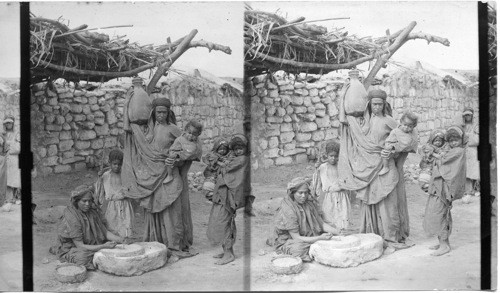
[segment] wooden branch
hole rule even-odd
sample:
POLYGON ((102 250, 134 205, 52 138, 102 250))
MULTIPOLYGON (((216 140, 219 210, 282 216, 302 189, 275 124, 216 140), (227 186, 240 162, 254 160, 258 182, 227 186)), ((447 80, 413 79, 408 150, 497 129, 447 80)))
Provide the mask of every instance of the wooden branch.
POLYGON ((55 36, 54 38, 56 38, 72 34, 80 33, 88 31, 103 29, 115 28, 122 27, 133 27, 133 25, 119 25, 115 26, 111 26, 98 28, 84 29, 72 31, 67 32, 60 35, 55 36))
POLYGON ((164 74, 179 57, 188 49, 189 49, 189 45, 193 38, 194 38, 198 31, 195 29, 188 34, 176 48, 174 52, 169 55, 169 61, 163 63, 163 64, 159 65, 155 73, 149 83, 146 89, 146 93, 150 94, 159 80, 164 74))
POLYGON ((379 70, 383 67, 389 58, 407 41, 407 38, 411 31, 413 30, 417 23, 413 21, 403 30, 395 40, 387 49, 387 53, 379 57, 368 75, 365 79, 364 82, 365 89, 368 89, 379 70))
POLYGON ((355 66, 368 61, 375 59, 375 56, 368 56, 360 58, 351 62, 340 64, 322 64, 306 62, 302 62, 284 59, 274 57, 257 52, 252 49, 248 51, 256 57, 278 64, 283 64, 296 67, 303 68, 305 72, 308 69, 315 69, 320 70, 331 71, 343 69, 349 69, 355 66))
POLYGON ((210 53, 212 50, 221 51, 225 53, 230 55, 232 52, 231 48, 227 46, 222 45, 209 42, 208 42, 204 40, 201 40, 197 41, 193 41, 189 44, 189 48, 202 47, 207 47, 210 53))
POLYGON ((407 38, 407 40, 423 39, 427 40, 428 44, 432 42, 440 43, 444 45, 445 46, 450 46, 450 41, 446 38, 444 38, 428 34, 421 32, 417 32, 419 33, 410 33, 407 38))

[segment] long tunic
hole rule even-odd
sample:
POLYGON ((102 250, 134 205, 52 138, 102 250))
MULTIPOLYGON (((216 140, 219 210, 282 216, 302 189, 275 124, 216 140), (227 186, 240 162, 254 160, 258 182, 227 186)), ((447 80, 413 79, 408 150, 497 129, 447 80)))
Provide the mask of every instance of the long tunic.
POLYGON ((95 252, 82 248, 77 248, 74 241, 80 241, 87 245, 99 245, 106 242, 106 227, 101 212, 98 208, 93 207, 86 213, 83 212, 71 205, 63 211, 63 215, 58 225, 58 243, 49 250, 57 255, 62 262, 70 262, 85 266, 90 270, 94 269, 92 262, 93 256, 95 252))
POLYGON ((339 229, 348 229, 350 221, 351 205, 349 195, 346 191, 341 189, 338 183, 338 173, 337 166, 325 163, 319 166, 313 177, 312 186, 318 196, 323 221, 330 225, 339 229))
POLYGON ((308 259, 308 253, 311 244, 298 240, 293 239, 290 232, 297 233, 301 236, 311 237, 321 235, 323 228, 323 222, 316 205, 313 201, 307 200, 304 204, 300 205, 294 201, 287 195, 282 201, 275 218, 273 233, 267 241, 267 244, 275 247, 276 251, 305 259, 308 259))
POLYGON ((6 148, 6 141, 3 136, 4 135, 0 135, 1 146, 0 147, 0 205, 2 205, 6 199, 7 187, 7 153, 5 152, 6 148))
POLYGON ((361 211, 362 219, 360 229, 360 233, 376 233, 388 241, 395 242, 404 240, 409 234, 409 219, 404 182, 403 165, 408 153, 400 153, 389 160, 389 172, 383 175, 378 175, 383 165, 380 153, 391 130, 397 128, 397 123, 391 116, 381 116, 369 115, 366 110, 364 120, 350 116, 346 117, 348 124, 342 126, 341 146, 339 158, 339 169, 343 171, 339 174, 340 184, 342 188, 356 191, 357 198, 361 200, 361 211))
POLYGON ((480 167, 478 159, 477 151, 477 147, 479 143, 479 129, 477 124, 468 123, 464 125, 464 130, 468 137, 468 144, 466 156, 467 172, 467 179, 472 180, 480 180, 480 167))
POLYGON ((5 138, 9 146, 9 150, 7 158, 7 186, 13 188, 21 188, 21 179, 19 165, 19 158, 18 156, 20 152, 20 134, 15 131, 5 131, 5 138))
POLYGON ((128 237, 132 236, 132 227, 134 220, 134 213, 132 204, 130 200, 123 197, 124 192, 121 179, 121 175, 113 172, 109 170, 100 177, 96 183, 95 201, 98 205, 102 205, 108 229, 112 232, 122 237, 128 237))

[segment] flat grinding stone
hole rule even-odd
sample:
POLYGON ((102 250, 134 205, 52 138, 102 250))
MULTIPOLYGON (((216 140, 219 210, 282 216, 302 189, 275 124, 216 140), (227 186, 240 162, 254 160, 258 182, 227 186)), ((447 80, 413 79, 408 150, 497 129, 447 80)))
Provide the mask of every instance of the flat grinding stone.
POLYGON ((145 248, 139 245, 135 244, 128 244, 130 245, 123 244, 119 244, 114 247, 116 248, 108 249, 101 249, 100 252, 110 257, 124 257, 141 255, 145 253, 145 248))
POLYGON ((371 233, 367 234, 355 234, 347 236, 335 236, 328 240, 321 240, 316 242, 310 246, 309 254, 312 259, 322 264, 341 268, 358 266, 360 264, 379 258, 383 253, 383 239, 378 235, 371 233))
POLYGON ((108 251, 101 250, 95 253, 93 260, 93 264, 100 270, 114 275, 125 276, 132 276, 141 275, 146 272, 163 267, 167 261, 167 247, 163 244, 156 242, 141 242, 132 244, 134 245, 127 253, 137 254, 141 250, 136 248, 135 245, 142 247, 142 254, 137 255, 119 256, 108 251))
POLYGON ((54 273, 55 277, 59 282, 66 283, 78 283, 83 282, 86 278, 87 274, 87 270, 84 266, 78 265, 71 263, 64 263, 57 266, 54 273))
POLYGON ((276 257, 271 260, 271 268, 274 273, 279 274, 295 274, 299 273, 302 269, 303 267, 303 263, 301 259, 301 258, 288 255, 281 255, 276 257))

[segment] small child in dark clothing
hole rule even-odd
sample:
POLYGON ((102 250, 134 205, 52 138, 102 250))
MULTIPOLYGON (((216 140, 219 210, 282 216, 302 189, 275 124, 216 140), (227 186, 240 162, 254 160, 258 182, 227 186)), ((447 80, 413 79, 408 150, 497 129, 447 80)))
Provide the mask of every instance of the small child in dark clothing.
POLYGON ((212 198, 214 189, 217 176, 222 163, 226 161, 230 152, 229 147, 229 142, 225 137, 220 137, 214 141, 213 147, 211 152, 203 156, 202 160, 207 166, 203 173, 205 179, 202 189, 206 191, 205 197, 209 200, 213 199, 212 198))
MULTIPOLYGON (((173 143, 168 152, 168 157, 172 159, 193 160, 200 160, 202 152, 202 148, 200 143, 198 139, 202 132, 203 128, 202 124, 195 120, 190 120, 186 125, 183 132, 173 143)), ((173 166, 167 166, 167 175, 163 183, 168 183, 173 180, 173 166)))
POLYGON ((427 144, 424 145, 421 150, 422 158, 420 163, 420 167, 419 182, 422 189, 427 189, 429 186, 429 182, 432 174, 432 170, 435 160, 441 157, 441 155, 447 146, 445 146, 445 139, 446 131, 443 129, 435 129, 430 135, 427 144))

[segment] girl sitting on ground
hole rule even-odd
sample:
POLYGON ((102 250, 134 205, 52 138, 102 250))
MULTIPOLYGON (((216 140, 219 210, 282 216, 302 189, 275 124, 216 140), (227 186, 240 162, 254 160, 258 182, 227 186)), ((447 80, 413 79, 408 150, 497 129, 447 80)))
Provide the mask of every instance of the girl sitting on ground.
POLYGON ((110 230, 122 237, 132 237, 132 228, 134 220, 134 212, 131 200, 124 197, 125 191, 122 186, 121 175, 121 170, 123 159, 123 152, 117 149, 113 149, 109 154, 110 169, 102 174, 95 184, 96 190, 94 201, 103 210, 107 225, 110 230))
POLYGON ((451 216, 452 202, 462 197, 464 193, 466 177, 466 152, 465 147, 467 143, 467 138, 464 134, 463 129, 459 126, 451 126, 446 131, 446 139, 449 147, 436 162, 432 171, 432 175, 429 186, 427 191, 429 195, 425 211, 423 226, 426 233, 432 236, 437 235, 439 244, 429 248, 435 251, 431 255, 438 256, 448 253, 451 249, 449 239, 452 227, 452 218, 451 216))
POLYGON ((222 245, 223 253, 213 256, 220 259, 215 264, 223 265, 233 261, 235 258, 233 248, 236 238, 236 227, 235 218, 237 209, 245 207, 247 203, 248 198, 251 194, 250 179, 249 181, 250 167, 248 153, 248 141, 245 136, 238 134, 232 137, 230 143, 230 147, 235 156, 222 163, 215 187, 212 201, 213 205, 210 213, 207 234, 209 240, 215 245, 219 244, 222 245))
POLYGON ((351 207, 349 195, 346 191, 341 189, 339 185, 337 164, 340 147, 339 141, 331 140, 326 142, 325 150, 326 156, 326 161, 319 166, 313 176, 312 183, 312 198, 318 198, 318 199, 323 221, 328 224, 340 230, 345 230, 349 228, 351 207))
POLYGON ((206 191, 205 197, 210 201, 212 201, 213 193, 216 181, 217 176, 221 166, 228 158, 230 152, 229 147, 229 143, 227 139, 222 136, 214 141, 212 151, 207 154, 203 156, 202 160, 207 166, 204 171, 203 174, 205 178, 205 181, 202 188, 206 191))
POLYGON ((422 147, 421 152, 422 158, 419 166, 421 170, 419 176, 419 183, 422 189, 428 189, 430 180, 432 173, 432 169, 435 161, 440 158, 445 146, 448 147, 445 143, 445 139, 446 131, 443 129, 437 129, 432 131, 430 135, 427 143, 422 147))
MULTIPOLYGON (((200 160, 202 152, 202 147, 199 141, 199 137, 203 129, 203 125, 195 120, 190 120, 186 125, 183 133, 179 137, 175 139, 172 145, 168 151, 168 156, 170 159, 186 161, 200 160)), ((173 166, 167 165, 166 167, 167 171, 167 175, 163 183, 170 183, 173 179, 173 166)))
MULTIPOLYGON (((418 133, 415 128, 418 122, 418 117, 414 114, 410 112, 405 112, 401 117, 399 126, 391 131, 389 135, 385 141, 385 145, 384 149, 387 151, 400 153, 403 152, 416 152, 418 145, 418 133)), ((389 170, 389 158, 383 157, 383 167, 379 174, 380 175, 386 174, 389 170)))

